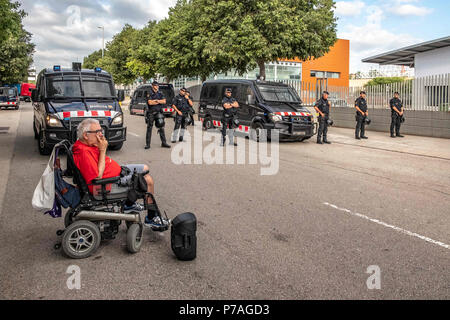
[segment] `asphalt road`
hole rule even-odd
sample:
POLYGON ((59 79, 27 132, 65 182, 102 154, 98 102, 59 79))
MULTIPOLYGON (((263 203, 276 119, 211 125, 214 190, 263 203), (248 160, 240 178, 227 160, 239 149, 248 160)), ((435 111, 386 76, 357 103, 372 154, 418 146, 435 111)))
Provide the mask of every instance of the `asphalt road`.
MULTIPOLYGON (((0 120, 9 112, 11 116, 9 133, 0 135, 2 170, 0 194, 0 299, 450 299, 450 158, 389 151, 394 143, 380 134, 370 133, 369 141, 356 142, 351 139, 352 130, 330 128, 330 140, 336 142, 328 146, 315 144, 313 139, 300 143, 282 143, 279 147, 279 172, 275 175, 260 175, 262 164, 233 165, 175 165, 171 159, 173 150, 161 149, 159 138, 155 132, 151 150, 144 150, 145 125, 143 117, 126 115, 128 139, 122 150, 107 153, 119 163, 147 163, 156 182, 156 199, 171 218, 182 212, 194 212, 198 219, 198 253, 196 261, 178 262, 170 250, 170 233, 158 234, 147 230, 141 251, 133 256, 126 251, 124 224, 116 240, 104 242, 93 256, 84 260, 72 260, 52 248, 58 239, 55 232, 63 226, 63 219, 54 219, 32 210, 31 196, 49 158, 39 155, 32 131, 32 107, 23 103, 19 111, 0 111, 0 120), (79 265, 81 272, 81 290, 68 290, 66 283, 70 275, 66 271, 70 265, 79 265), (381 277, 381 289, 369 290, 366 282, 371 274, 366 273, 368 266, 379 266, 381 277), (387 148, 373 147, 375 140, 387 148)), ((448 140, 432 141, 439 146, 449 148, 448 140)), ((172 132, 173 120, 167 119, 167 136, 172 132)), ((404 150, 408 146, 407 139, 398 142, 404 150)), ((240 145, 249 142, 239 138, 240 145)))

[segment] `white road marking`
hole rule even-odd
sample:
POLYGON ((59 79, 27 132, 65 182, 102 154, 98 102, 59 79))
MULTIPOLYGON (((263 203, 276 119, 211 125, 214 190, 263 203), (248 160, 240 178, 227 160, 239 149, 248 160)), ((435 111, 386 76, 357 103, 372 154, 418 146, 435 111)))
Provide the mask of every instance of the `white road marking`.
POLYGON ((406 234, 410 236, 416 237, 425 241, 438 245, 447 249, 450 249, 450 245, 444 243, 439 241, 434 240, 425 236, 420 235, 416 233, 391 225, 377 219, 371 218, 362 214, 350 211, 350 210, 342 208, 339 208, 338 206, 325 202, 323 204, 330 207, 340 211, 342 211, 354 216, 360 217, 383 226, 387 227, 399 232, 406 234))
POLYGON ((128 134, 130 134, 136 137, 140 137, 138 134, 128 131, 128 134))

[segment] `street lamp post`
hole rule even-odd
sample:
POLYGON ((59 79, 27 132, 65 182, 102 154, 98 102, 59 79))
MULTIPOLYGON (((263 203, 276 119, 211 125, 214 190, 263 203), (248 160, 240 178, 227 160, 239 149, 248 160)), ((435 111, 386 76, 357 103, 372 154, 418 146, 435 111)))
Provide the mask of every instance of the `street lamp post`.
POLYGON ((102 59, 104 56, 104 26, 98 26, 99 29, 102 29, 102 59))

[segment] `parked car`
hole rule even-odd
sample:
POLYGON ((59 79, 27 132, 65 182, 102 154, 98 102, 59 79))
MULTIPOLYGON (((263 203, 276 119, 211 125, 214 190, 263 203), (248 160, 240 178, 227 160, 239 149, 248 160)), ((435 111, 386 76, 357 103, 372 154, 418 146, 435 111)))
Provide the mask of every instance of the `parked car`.
POLYGON ((44 69, 38 75, 36 88, 32 92, 32 98, 34 110, 33 128, 35 137, 38 142, 39 152, 44 155, 50 154, 54 145, 59 142, 66 139, 72 142, 76 142, 77 136, 76 130, 79 123, 86 118, 94 118, 98 120, 109 143, 110 149, 115 150, 121 149, 126 138, 126 129, 122 110, 119 104, 124 98, 123 91, 119 91, 120 95, 116 95, 113 80, 110 74, 98 68, 91 70, 78 68, 64 69, 55 65, 53 69, 44 69))
MULTIPOLYGON (((145 111, 145 107, 147 106, 146 95, 152 88, 151 84, 143 84, 136 88, 131 98, 129 109, 131 115, 137 114, 144 115, 145 111)), ((166 104, 163 108, 163 113, 166 117, 170 117, 174 116, 175 111, 172 107, 172 103, 175 95, 173 85, 165 83, 159 83, 159 89, 163 95, 166 99, 166 104)))
MULTIPOLYGON (((237 114, 240 124, 237 131, 249 136, 258 141, 261 129, 271 130, 272 129, 279 129, 279 140, 287 140, 302 141, 308 139, 313 136, 316 132, 317 127, 313 120, 313 115, 303 106, 300 98, 293 88, 283 83, 254 80, 214 80, 204 82, 201 90, 198 116, 203 123, 203 128, 206 130, 216 127, 221 127, 223 108, 221 101, 225 95, 225 88, 232 88, 232 95, 238 102, 240 106, 237 110, 237 114)), ((270 131, 268 131, 268 137, 270 140, 270 131)))
POLYGON ((18 91, 16 87, 0 87, 0 108, 10 108, 19 109, 20 104, 20 100, 18 91))

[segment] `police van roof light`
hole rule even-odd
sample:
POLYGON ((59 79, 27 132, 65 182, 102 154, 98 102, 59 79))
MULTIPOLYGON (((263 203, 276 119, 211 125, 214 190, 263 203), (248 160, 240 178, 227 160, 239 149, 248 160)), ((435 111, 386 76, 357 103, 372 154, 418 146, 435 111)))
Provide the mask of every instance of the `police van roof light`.
POLYGON ((100 72, 103 70, 99 67, 97 67, 93 70, 95 70, 95 72, 100 72))
POLYGON ((54 71, 61 71, 61 66, 59 65, 55 65, 53 68, 54 71))

